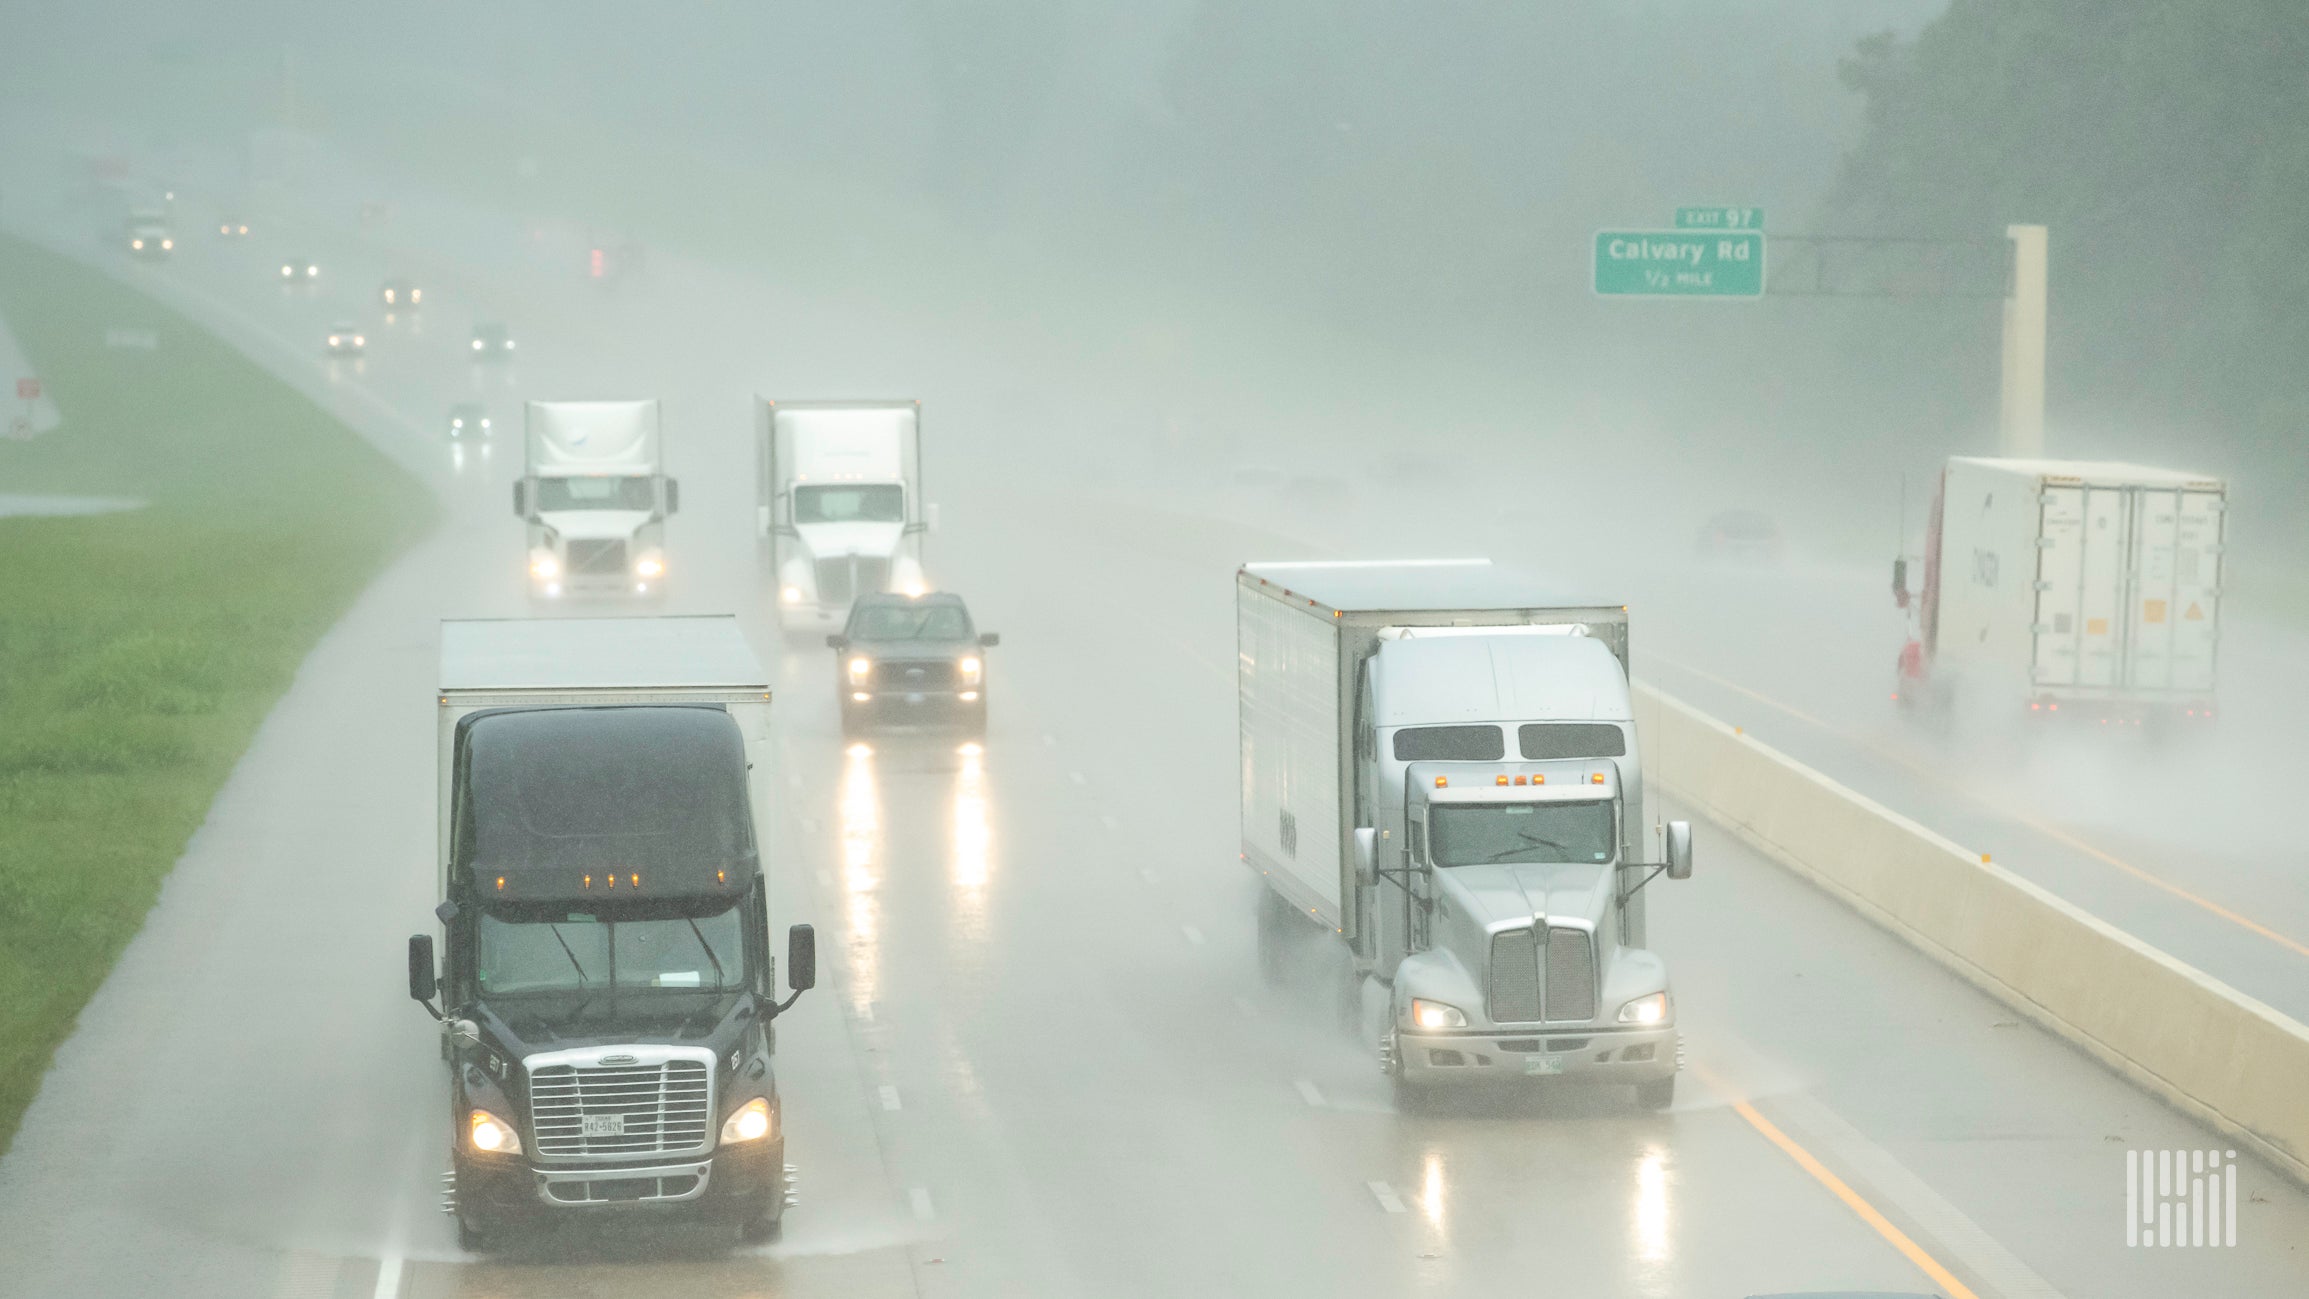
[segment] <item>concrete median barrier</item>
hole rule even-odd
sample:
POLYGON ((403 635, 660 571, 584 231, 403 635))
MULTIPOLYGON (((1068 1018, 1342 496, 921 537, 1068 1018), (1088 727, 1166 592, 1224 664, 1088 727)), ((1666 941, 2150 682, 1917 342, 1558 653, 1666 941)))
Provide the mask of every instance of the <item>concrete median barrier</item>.
POLYGON ((2226 1133, 2299 1180, 2309 1183, 2309 1028, 2081 910, 2062 899, 1641 682, 1635 706, 1651 776, 1660 786, 1760 851, 1826 890, 1986 991, 2182 1110, 2226 1133))

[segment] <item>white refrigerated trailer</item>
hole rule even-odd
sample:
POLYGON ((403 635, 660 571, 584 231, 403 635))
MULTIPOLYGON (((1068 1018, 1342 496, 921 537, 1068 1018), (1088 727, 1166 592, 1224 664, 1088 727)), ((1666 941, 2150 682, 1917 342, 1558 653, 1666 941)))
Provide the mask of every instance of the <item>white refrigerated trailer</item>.
POLYGON ((1910 601, 1904 560, 1895 576, 1896 597, 1917 610, 1917 634, 1903 653, 1897 694, 1904 704, 1928 709, 2070 717, 2121 724, 2209 718, 2214 708, 2224 567, 2226 483, 2210 475, 2118 463, 1954 457, 1948 461, 1928 521, 1921 592, 1910 601))

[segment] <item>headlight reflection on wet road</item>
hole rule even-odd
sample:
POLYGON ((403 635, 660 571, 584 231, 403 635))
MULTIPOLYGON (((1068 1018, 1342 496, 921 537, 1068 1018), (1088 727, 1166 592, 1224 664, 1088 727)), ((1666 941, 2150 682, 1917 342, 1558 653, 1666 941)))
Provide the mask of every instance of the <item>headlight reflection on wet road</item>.
POLYGON ((880 800, 871 747, 860 742, 847 748, 839 799, 842 883, 847 923, 849 989, 856 1012, 870 1019, 878 996, 880 903, 876 894, 881 878, 877 860, 880 849, 880 800))

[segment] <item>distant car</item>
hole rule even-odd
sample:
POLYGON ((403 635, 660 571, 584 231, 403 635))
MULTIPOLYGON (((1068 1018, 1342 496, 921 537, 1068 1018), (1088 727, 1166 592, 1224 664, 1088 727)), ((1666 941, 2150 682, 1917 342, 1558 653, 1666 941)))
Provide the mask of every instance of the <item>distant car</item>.
POLYGON ((340 322, 331 328, 326 337, 326 346, 328 354, 333 357, 359 357, 365 353, 365 336, 351 322, 340 322))
POLYGON ((984 735, 987 713, 987 674, 983 651, 1000 643, 997 634, 976 632, 961 596, 937 592, 916 596, 872 592, 856 598, 844 632, 827 637, 837 654, 835 673, 845 734, 855 734, 873 725, 895 723, 958 724, 972 734, 984 735))
POLYGON ((1769 516, 1753 510, 1738 509, 1718 513, 1704 524, 1698 536, 1698 550, 1701 558, 1731 563, 1764 566, 1777 565, 1784 556, 1785 544, 1777 523, 1769 516))
POLYGON ((449 411, 447 433, 452 440, 463 440, 490 437, 492 430, 491 420, 484 406, 476 402, 463 402, 452 406, 449 411))
POLYGON ((317 280, 320 272, 317 263, 304 258, 288 258, 281 263, 279 273, 281 282, 285 284, 308 283, 317 280))
POLYGON ((174 243, 172 230, 165 213, 147 210, 132 213, 127 222, 126 236, 130 252, 146 259, 166 259, 173 251, 174 243))
POLYGON ((380 295, 382 303, 387 310, 414 309, 420 306, 422 301, 422 290, 406 279, 396 278, 388 280, 381 286, 380 295))
POLYGON ((248 224, 244 221, 229 216, 219 220, 218 231, 220 238, 231 239, 245 238, 249 232, 248 224))
POLYGON ((494 322, 475 325, 472 335, 470 347, 472 358, 476 360, 506 359, 515 349, 515 342, 506 326, 494 322))

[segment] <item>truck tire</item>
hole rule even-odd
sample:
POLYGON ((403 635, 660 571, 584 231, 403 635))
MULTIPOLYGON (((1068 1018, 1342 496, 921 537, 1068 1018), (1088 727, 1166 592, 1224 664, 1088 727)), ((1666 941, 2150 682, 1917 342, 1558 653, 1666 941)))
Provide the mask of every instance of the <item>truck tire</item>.
POLYGON ((1405 1075, 1398 1066, 1397 1071, 1391 1075, 1390 1080, 1394 1109, 1398 1114, 1408 1116, 1423 1114, 1431 1108, 1433 1097, 1432 1088, 1414 1081, 1405 1075))
POLYGON ((783 1197, 774 1194, 740 1218, 738 1233, 741 1240, 748 1243, 763 1243, 776 1239, 782 1232, 783 1197))
POLYGON ((488 1252, 498 1244, 502 1235, 502 1226, 491 1218, 460 1205, 455 1216, 459 1246, 469 1252, 478 1253, 488 1252))
POLYGON ((1640 1083, 1635 1086, 1637 1104, 1644 1109, 1654 1111, 1666 1110, 1672 1105, 1676 1086, 1676 1076, 1672 1074, 1664 1078, 1640 1083))

